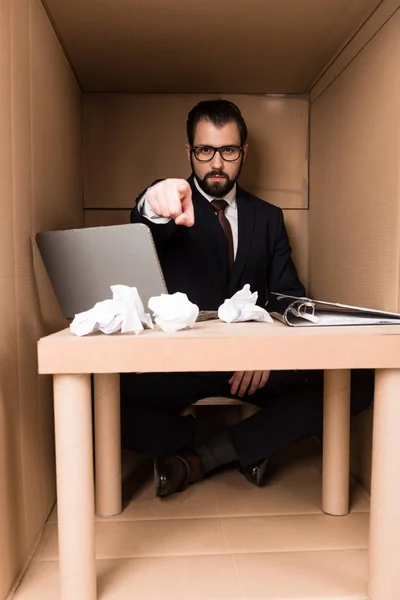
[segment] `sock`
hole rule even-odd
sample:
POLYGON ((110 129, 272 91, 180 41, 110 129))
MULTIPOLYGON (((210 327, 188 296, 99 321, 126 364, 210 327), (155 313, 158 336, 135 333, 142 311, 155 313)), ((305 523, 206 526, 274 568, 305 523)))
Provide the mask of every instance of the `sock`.
POLYGON ((238 460, 238 458, 234 447, 227 433, 223 433, 219 434, 210 440, 194 448, 194 449, 200 456, 202 463, 204 474, 212 471, 218 467, 238 460))

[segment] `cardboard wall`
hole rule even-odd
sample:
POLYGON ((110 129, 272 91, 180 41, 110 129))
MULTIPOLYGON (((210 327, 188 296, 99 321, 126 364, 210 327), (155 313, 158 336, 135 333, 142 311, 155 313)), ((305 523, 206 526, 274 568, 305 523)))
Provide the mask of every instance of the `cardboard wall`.
POLYGON ((38 282, 34 275, 34 265, 30 236, 38 230, 82 226, 81 162, 81 97, 79 89, 39 0, 1 0, 0 5, 0 275, 0 532, 0 599, 5 598, 31 551, 55 500, 55 490, 52 412, 52 379, 37 376, 36 340, 50 330, 63 324, 52 296, 47 294, 46 282, 38 265, 38 282))
MULTIPOLYGON (((0 199, 2 215, 0 222, 0 474, 0 599, 5 597, 27 558, 55 499, 51 379, 37 377, 36 340, 63 323, 41 266, 32 253, 29 236, 40 230, 83 226, 81 155, 81 93, 39 0, 0 0, 0 199)), ((241 180, 243 186, 283 209, 300 276, 315 295, 399 310, 398 170, 400 154, 399 120, 400 90, 397 74, 400 50, 400 13, 396 14, 383 26, 376 27, 363 49, 359 49, 325 86, 319 81, 311 94, 311 191, 309 211, 308 184, 309 99, 301 96, 225 95, 240 105, 249 126, 250 155, 241 180)), ((195 94, 85 94, 83 100, 83 158, 84 222, 86 226, 127 222, 136 194, 157 177, 188 177, 189 171, 184 150, 186 113, 202 96, 195 94)), ((370 424, 367 416, 358 421, 353 466, 366 486, 369 482, 370 424)), ((331 68, 338 68, 342 54, 331 68)))
MULTIPOLYGON (((343 64, 340 73, 335 67, 330 81, 326 80, 325 87, 311 92, 310 185, 309 236, 309 276, 311 293, 320 298, 391 310, 399 310, 399 243, 400 191, 399 187, 400 143, 400 83, 398 75, 400 56, 400 9, 389 20, 364 40, 364 46, 343 64)), ((372 412, 368 412, 357 420, 354 427, 353 469, 368 489, 370 483, 371 433, 372 412)))
POLYGON ((189 177, 190 169, 184 147, 186 140, 186 122, 188 111, 201 99, 222 97, 233 101, 240 107, 249 129, 249 154, 240 179, 241 185, 247 190, 284 209, 285 219, 293 249, 294 258, 303 281, 307 283, 307 219, 308 197, 308 98, 303 96, 233 95, 158 94, 83 94, 84 160, 84 190, 85 224, 91 226, 129 222, 129 212, 138 194, 156 179, 165 177, 189 177))

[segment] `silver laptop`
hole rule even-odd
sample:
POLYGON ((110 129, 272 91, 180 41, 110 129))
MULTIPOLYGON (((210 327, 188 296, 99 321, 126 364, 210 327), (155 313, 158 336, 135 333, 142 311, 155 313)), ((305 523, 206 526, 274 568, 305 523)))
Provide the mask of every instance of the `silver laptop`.
MULTIPOLYGON (((168 292, 150 229, 145 224, 129 224, 123 225, 44 232, 36 233, 36 241, 64 317, 71 320, 76 314, 90 309, 95 303, 112 297, 111 285, 124 285, 137 287, 146 311, 149 298, 168 292)), ((198 320, 205 320, 217 318, 216 311, 201 311, 198 320)))

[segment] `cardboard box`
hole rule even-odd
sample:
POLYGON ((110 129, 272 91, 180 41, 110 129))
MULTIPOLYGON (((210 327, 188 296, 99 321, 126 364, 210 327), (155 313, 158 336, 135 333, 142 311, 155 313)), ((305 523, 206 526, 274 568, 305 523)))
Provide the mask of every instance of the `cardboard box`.
MULTIPOLYGON (((36 339, 64 324, 50 290, 39 296, 45 276, 32 253, 30 237, 40 230, 126 222, 136 194, 155 178, 190 175, 184 151, 186 113, 201 97, 229 97, 241 107, 249 127, 250 156, 241 180, 244 188, 283 208, 298 270, 313 296, 399 311, 399 199, 400 13, 398 0, 245 0, 189 2, 185 0, 124 1, 68 0, 3 0, 0 4, 0 199, 2 207, 0 269, 0 474, 0 599, 5 598, 24 567, 55 501, 54 451, 51 380, 37 377, 36 339)), ((353 470, 368 489, 370 476, 371 415, 365 415, 355 425, 353 470)))

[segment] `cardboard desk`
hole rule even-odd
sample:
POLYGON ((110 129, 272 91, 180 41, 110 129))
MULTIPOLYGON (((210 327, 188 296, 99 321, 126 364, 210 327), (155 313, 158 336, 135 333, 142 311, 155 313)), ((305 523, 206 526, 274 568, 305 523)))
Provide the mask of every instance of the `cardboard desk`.
POLYGON ((197 323, 194 329, 173 334, 148 330, 137 336, 133 334, 115 335, 94 334, 83 338, 76 337, 67 329, 41 339, 38 343, 39 374, 54 374, 54 389, 61 600, 93 600, 97 599, 94 533, 95 496, 93 477, 92 426, 90 374, 95 373, 96 510, 102 516, 110 516, 121 511, 119 387, 119 372, 272 370, 297 369, 325 369, 324 403, 323 486, 323 511, 341 516, 349 511, 350 368, 377 368, 375 390, 369 560, 369 599, 374 600, 398 600, 400 593, 398 562, 400 554, 400 436, 398 431, 400 419, 400 326, 305 327, 291 328, 282 324, 244 323, 228 325, 219 321, 197 323))

